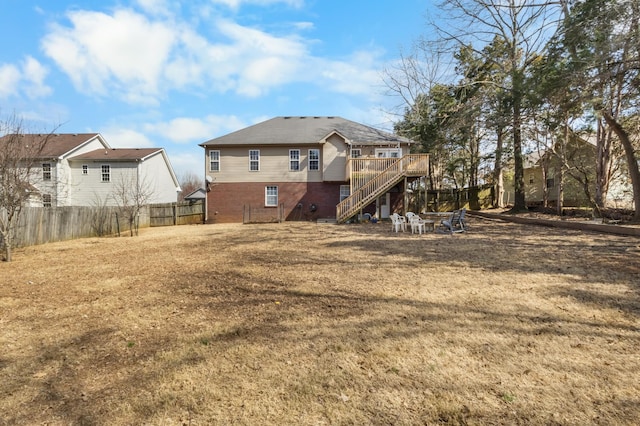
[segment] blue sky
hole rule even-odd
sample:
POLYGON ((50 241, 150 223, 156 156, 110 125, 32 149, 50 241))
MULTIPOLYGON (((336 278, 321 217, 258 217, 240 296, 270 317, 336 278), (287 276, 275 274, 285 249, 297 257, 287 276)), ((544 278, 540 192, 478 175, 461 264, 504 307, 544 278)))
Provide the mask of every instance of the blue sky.
POLYGON ((204 151, 197 144, 275 116, 292 115, 322 116, 335 115, 377 127, 390 128, 395 118, 391 113, 400 101, 385 94, 382 75, 425 29, 425 13, 430 2, 422 0, 381 1, 319 0, 116 0, 112 1, 0 0, 0 119, 15 114, 25 119, 30 131, 66 133, 100 132, 113 147, 165 147, 176 173, 204 174, 204 151))

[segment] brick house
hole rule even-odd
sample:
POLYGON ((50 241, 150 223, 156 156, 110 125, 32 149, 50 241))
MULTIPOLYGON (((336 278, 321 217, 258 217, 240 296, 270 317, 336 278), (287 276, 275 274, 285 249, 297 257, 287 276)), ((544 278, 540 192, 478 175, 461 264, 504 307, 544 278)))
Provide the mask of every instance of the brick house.
POLYGON ((407 180, 427 175, 428 155, 410 155, 411 140, 338 117, 277 117, 200 144, 204 148, 207 186, 207 222, 236 222, 334 219, 340 222, 365 212, 380 218, 388 217, 390 213, 403 209, 407 180))

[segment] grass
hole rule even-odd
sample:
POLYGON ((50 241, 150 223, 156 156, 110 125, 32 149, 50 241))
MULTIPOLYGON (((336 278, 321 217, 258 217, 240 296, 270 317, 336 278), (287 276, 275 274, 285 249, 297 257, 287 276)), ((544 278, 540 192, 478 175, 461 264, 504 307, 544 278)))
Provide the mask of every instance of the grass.
POLYGON ((635 424, 640 415, 640 385, 636 375, 640 365, 640 240, 633 238, 527 226, 475 219, 470 233, 456 235, 391 233, 386 224, 330 225, 295 223, 260 225, 209 225, 146 229, 137 237, 85 239, 16 250, 13 263, 0 264, 0 424, 194 425, 219 424, 635 424))

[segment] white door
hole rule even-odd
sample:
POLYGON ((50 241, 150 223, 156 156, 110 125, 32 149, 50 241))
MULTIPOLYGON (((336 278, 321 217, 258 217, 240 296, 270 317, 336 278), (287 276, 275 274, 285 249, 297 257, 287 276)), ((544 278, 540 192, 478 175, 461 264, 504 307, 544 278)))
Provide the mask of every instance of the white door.
POLYGON ((390 214, 390 193, 387 193, 382 196, 378 198, 380 205, 379 203, 378 209, 380 213, 380 218, 383 219, 389 218, 390 214))

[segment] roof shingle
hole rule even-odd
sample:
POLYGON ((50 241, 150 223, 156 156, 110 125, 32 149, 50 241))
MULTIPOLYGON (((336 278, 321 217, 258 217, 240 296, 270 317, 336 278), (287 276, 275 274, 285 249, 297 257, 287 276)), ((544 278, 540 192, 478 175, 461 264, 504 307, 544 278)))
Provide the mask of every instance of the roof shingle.
POLYGON ((103 161, 130 161, 141 160, 161 150, 161 148, 113 148, 111 149, 100 149, 92 151, 70 158, 71 161, 80 160, 103 161))
MULTIPOLYGON (((98 133, 80 133, 78 134, 20 134, 19 137, 23 138, 25 143, 31 145, 42 143, 46 138, 46 142, 40 154, 40 158, 58 157, 67 153, 86 142, 98 136, 98 133)), ((6 135, 0 138, 0 144, 3 139, 16 136, 15 134, 13 135, 6 135)))
POLYGON ((316 144, 321 142, 333 132, 337 132, 346 138, 349 142, 362 145, 388 143, 412 143, 408 139, 339 117, 277 117, 208 141, 199 145, 204 147, 212 145, 216 146, 223 145, 261 145, 298 144, 316 144))

